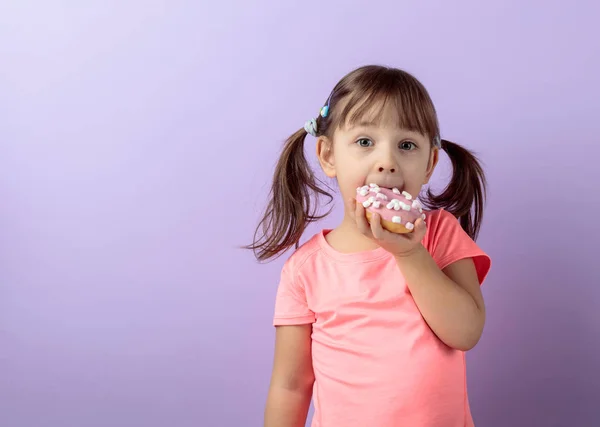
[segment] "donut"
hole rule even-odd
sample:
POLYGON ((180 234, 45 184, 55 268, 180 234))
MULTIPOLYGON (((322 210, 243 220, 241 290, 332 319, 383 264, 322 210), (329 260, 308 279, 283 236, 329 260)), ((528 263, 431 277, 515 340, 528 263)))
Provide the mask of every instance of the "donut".
POLYGON ((423 207, 420 201, 405 191, 401 191, 396 188, 388 188, 380 187, 376 184, 371 184, 360 187, 356 189, 356 200, 365 207, 367 219, 370 223, 373 213, 378 213, 381 218, 382 227, 387 230, 394 233, 409 233, 413 231, 415 222, 419 217, 426 221, 426 216, 423 212, 423 207))

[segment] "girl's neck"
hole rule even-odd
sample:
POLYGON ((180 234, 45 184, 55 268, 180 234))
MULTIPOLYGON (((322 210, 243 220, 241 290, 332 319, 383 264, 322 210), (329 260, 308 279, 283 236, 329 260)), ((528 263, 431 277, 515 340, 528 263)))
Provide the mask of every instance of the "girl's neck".
POLYGON ((340 225, 327 234, 325 238, 328 244, 337 251, 343 253, 351 253, 362 252, 377 249, 379 246, 361 233, 358 229, 354 220, 345 215, 340 225))

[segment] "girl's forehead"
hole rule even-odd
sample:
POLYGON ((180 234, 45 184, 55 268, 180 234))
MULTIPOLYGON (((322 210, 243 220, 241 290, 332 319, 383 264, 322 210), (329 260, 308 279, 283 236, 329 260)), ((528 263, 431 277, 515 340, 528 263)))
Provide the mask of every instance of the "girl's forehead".
POLYGON ((378 91, 360 90, 352 91, 337 101, 332 107, 331 113, 333 129, 345 130, 359 126, 381 127, 406 130, 428 137, 433 137, 439 134, 439 128, 435 109, 429 98, 410 91, 391 88, 386 88, 378 91))
POLYGON ((358 104, 349 110, 344 121, 340 121, 340 128, 347 131, 359 128, 369 128, 386 129, 404 133, 409 133, 418 135, 422 134, 406 116, 406 112, 402 111, 397 104, 391 102, 380 101, 367 104, 358 104))
POLYGON ((342 116, 340 122, 340 126, 345 128, 354 127, 361 125, 392 127, 400 128, 405 127, 407 112, 403 109, 401 104, 390 97, 375 99, 367 97, 368 98, 359 100, 352 105, 345 104, 339 110, 342 116))

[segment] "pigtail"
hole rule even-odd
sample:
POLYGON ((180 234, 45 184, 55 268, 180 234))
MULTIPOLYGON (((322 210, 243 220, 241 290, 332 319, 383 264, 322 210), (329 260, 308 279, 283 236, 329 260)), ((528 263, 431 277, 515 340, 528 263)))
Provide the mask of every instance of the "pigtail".
POLYGON ((433 209, 443 208, 458 218, 463 229, 473 240, 477 239, 481 226, 485 202, 487 182, 483 169, 478 159, 472 152, 457 144, 446 140, 441 140, 441 147, 447 154, 451 160, 453 171, 450 182, 440 195, 435 195, 428 189, 426 204, 433 209))
POLYGON ((320 216, 317 212, 319 207, 319 197, 323 196, 332 201, 334 197, 319 186, 319 182, 309 165, 304 152, 304 143, 307 133, 305 129, 300 129, 288 138, 284 145, 282 152, 275 169, 268 204, 263 216, 255 231, 253 243, 244 248, 253 250, 257 259, 263 261, 277 257, 294 245, 297 249, 301 237, 309 224, 326 216, 330 210, 320 216))

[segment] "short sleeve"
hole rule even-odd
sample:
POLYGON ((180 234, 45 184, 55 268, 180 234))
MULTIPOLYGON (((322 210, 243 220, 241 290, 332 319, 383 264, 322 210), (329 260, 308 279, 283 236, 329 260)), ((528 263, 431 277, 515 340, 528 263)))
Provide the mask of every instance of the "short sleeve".
POLYGON ((444 269, 449 265, 459 260, 467 258, 472 258, 474 262, 480 284, 483 284, 488 274, 491 267, 491 259, 471 238, 462 228, 457 218, 447 211, 442 209, 430 214, 428 235, 425 240, 425 245, 440 269, 444 269))
POLYGON ((299 283, 293 267, 293 263, 288 260, 284 265, 281 274, 276 296, 274 319, 274 326, 310 324, 315 322, 315 314, 309 309, 304 286, 299 283))

